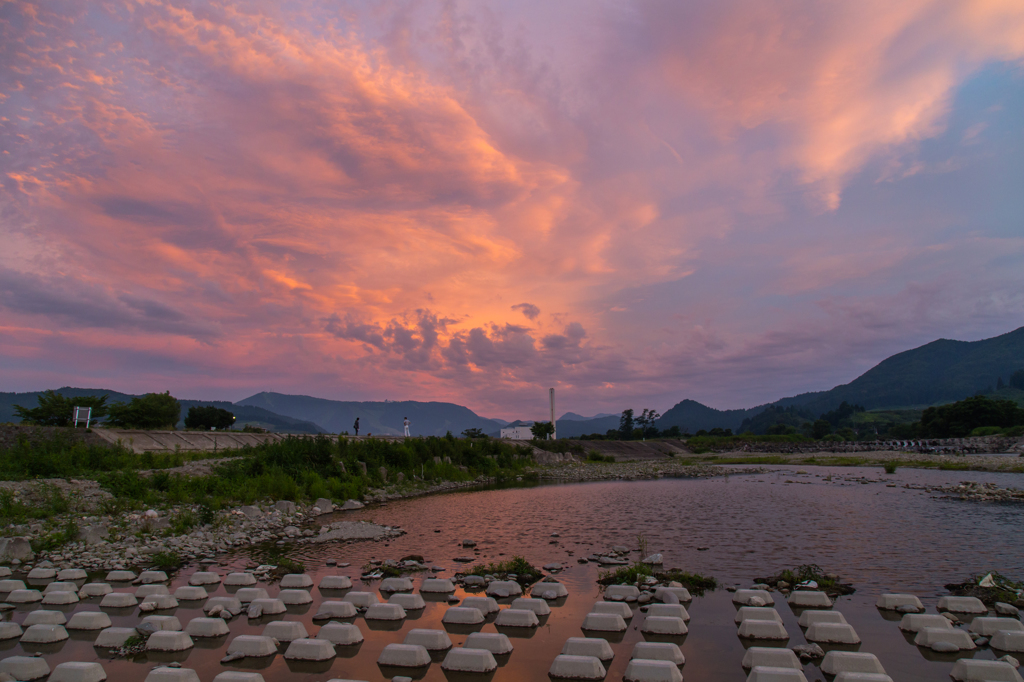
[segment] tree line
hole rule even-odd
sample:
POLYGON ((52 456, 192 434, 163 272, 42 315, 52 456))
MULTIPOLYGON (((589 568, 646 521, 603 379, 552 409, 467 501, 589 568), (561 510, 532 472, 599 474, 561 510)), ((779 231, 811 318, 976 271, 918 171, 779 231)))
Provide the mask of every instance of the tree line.
MULTIPOLYGON (((91 422, 111 427, 133 429, 174 429, 181 417, 181 403, 169 393, 150 393, 133 398, 128 402, 107 403, 108 396, 67 397, 53 390, 47 390, 39 394, 36 407, 28 408, 18 405, 13 406, 15 413, 24 424, 65 427, 72 425, 74 407, 91 408, 91 422)), ((191 406, 183 422, 186 428, 195 430, 230 429, 236 419, 230 411, 212 406, 191 406)))

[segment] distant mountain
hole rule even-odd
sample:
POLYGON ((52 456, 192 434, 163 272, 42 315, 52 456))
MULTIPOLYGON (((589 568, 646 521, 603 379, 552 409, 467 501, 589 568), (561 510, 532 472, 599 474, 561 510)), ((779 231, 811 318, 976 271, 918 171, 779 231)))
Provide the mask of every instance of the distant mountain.
POLYGON ((591 417, 586 417, 572 412, 568 412, 557 419, 558 422, 565 421, 586 421, 615 416, 617 418, 619 416, 609 413, 599 413, 591 417))
POLYGON ((694 433, 700 429, 710 430, 714 428, 731 429, 737 429, 745 418, 754 416, 765 409, 764 405, 748 409, 720 410, 708 407, 698 402, 688 399, 680 402, 665 412, 655 425, 662 430, 677 426, 684 432, 694 433))
POLYGON ((412 435, 442 436, 449 431, 457 437, 468 428, 479 428, 485 433, 497 436, 502 423, 481 417, 465 407, 451 403, 406 401, 370 402, 340 401, 297 395, 263 392, 240 401, 235 404, 261 407, 275 413, 315 422, 333 433, 345 431, 352 433, 355 419, 360 418, 360 434, 401 435, 403 431, 403 419, 408 416, 412 435))
POLYGON ((599 434, 604 434, 611 429, 618 429, 620 416, 612 415, 584 420, 568 420, 564 418, 556 421, 556 427, 558 438, 577 438, 582 435, 599 434))

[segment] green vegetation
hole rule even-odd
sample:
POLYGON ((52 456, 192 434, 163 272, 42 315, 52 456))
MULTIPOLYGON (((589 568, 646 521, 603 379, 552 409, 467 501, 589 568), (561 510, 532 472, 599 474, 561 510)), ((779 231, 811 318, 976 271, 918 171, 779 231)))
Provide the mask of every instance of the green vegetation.
POLYGON ((139 397, 133 397, 129 403, 114 403, 109 407, 107 423, 112 426, 133 429, 173 429, 180 418, 181 409, 180 404, 168 391, 164 393, 149 393, 139 397))
POLYGON ((743 434, 741 435, 713 436, 696 436, 687 440, 687 446, 693 453, 698 454, 716 451, 741 449, 744 444, 761 442, 778 443, 791 443, 808 442, 812 440, 806 436, 796 434, 784 435, 763 435, 743 434))
POLYGON ((521 584, 528 585, 540 580, 542 576, 541 572, 523 557, 517 555, 507 560, 494 563, 490 563, 486 566, 480 565, 474 567, 466 574, 482 576, 492 575, 504 578, 512 574, 516 576, 515 580, 521 584))
POLYGON ((17 405, 12 406, 16 415, 20 417, 23 423, 45 426, 71 426, 73 418, 73 410, 75 406, 92 408, 91 419, 94 423, 106 416, 108 408, 106 404, 107 396, 68 398, 52 390, 48 390, 41 393, 37 398, 38 404, 36 408, 27 408, 17 405))
POLYGON ((1024 425, 1024 410, 1010 400, 993 400, 980 395, 954 403, 926 409, 922 415, 919 428, 922 436, 928 438, 956 438, 968 436, 975 429, 982 427, 997 427, 1001 430, 1024 425))
POLYGON ((584 455, 584 448, 582 444, 565 439, 560 439, 556 440, 535 440, 531 441, 531 445, 545 451, 562 454, 569 453, 580 455, 584 455))
POLYGON ((897 463, 893 461, 888 461, 883 464, 884 471, 888 474, 894 474, 897 469, 897 463))
POLYGON ((533 435, 533 439, 541 441, 548 439, 548 437, 554 434, 555 429, 552 422, 535 422, 530 428, 533 435))
POLYGON ((172 550, 154 553, 150 558, 153 567, 163 570, 176 570, 184 563, 184 559, 176 552, 172 550))
POLYGON ((482 429, 476 427, 465 429, 462 433, 463 438, 472 439, 488 438, 487 434, 482 431, 482 429))
POLYGON ((827 593, 832 596, 851 594, 856 591, 852 585, 842 583, 840 577, 833 574, 827 574, 820 566, 813 564, 805 564, 792 569, 785 569, 775 575, 763 578, 758 578, 754 581, 776 587, 779 582, 787 582, 791 588, 804 581, 813 581, 817 583, 818 589, 827 593))
POLYGON ((221 430, 226 430, 231 428, 235 421, 235 416, 228 410, 212 406, 190 406, 184 424, 187 429, 206 430, 216 429, 221 430))
POLYGON ((69 519, 61 529, 38 539, 34 539, 32 542, 33 549, 38 552, 47 552, 55 550, 65 545, 78 539, 79 532, 79 528, 74 519, 69 519))
POLYGON ((954 596, 974 596, 990 606, 997 602, 1015 603, 1019 599, 1019 595, 1024 588, 1024 581, 1014 581, 996 571, 973 576, 963 583, 956 583, 944 585, 954 596), (979 584, 984 581, 988 584, 984 587, 979 584))
POLYGON ((603 455, 599 452, 595 450, 592 450, 587 453, 587 461, 594 462, 603 462, 614 463, 617 459, 612 455, 603 455))
POLYGON ((70 508, 70 504, 60 489, 55 486, 40 486, 33 494, 34 499, 31 504, 17 498, 11 490, 0 490, 0 523, 19 523, 29 519, 45 519, 68 512, 70 508))
POLYGON ((711 576, 706 576, 677 569, 671 569, 667 571, 657 572, 651 566, 640 563, 635 563, 629 566, 622 566, 613 571, 603 572, 599 575, 598 583, 604 585, 627 584, 636 584, 649 577, 653 577, 658 580, 664 582, 676 581, 688 589, 693 595, 702 596, 705 592, 715 590, 718 586, 717 580, 711 576))

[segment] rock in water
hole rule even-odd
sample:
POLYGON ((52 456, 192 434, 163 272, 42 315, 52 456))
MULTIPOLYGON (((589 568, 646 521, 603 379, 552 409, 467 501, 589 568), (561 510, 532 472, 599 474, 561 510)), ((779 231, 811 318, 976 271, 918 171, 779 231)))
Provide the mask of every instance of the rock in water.
POLYGON ((806 660, 824 657, 825 653, 823 649, 818 644, 803 644, 792 647, 792 649, 802 660, 806 660))

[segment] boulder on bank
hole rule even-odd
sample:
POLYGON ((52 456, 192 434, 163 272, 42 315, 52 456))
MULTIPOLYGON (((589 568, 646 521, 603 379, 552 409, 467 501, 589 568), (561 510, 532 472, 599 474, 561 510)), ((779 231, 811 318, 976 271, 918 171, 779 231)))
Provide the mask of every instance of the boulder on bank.
POLYGON ((34 559, 34 555, 28 538, 22 537, 13 537, 11 538, 0 538, 0 562, 8 562, 16 560, 21 561, 26 561, 34 559))

